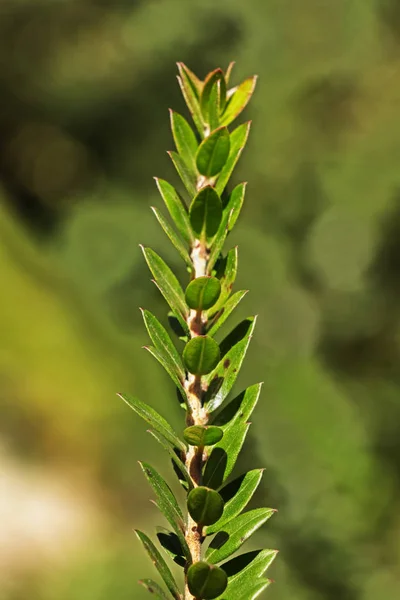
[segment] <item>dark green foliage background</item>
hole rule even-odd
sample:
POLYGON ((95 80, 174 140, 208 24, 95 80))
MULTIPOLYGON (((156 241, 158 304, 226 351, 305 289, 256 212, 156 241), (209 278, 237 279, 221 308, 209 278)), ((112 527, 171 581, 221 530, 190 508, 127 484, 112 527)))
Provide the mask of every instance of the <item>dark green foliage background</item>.
MULTIPOLYGON (((236 289, 251 289, 235 319, 259 312, 258 326, 236 390, 263 379, 266 383, 240 463, 241 470, 268 467, 254 504, 278 507, 279 513, 257 534, 253 547, 277 547, 282 552, 269 573, 277 582, 264 595, 272 600, 394 600, 399 598, 400 526, 400 301, 400 12, 396 0, 189 0, 84 0, 2 0, 0 12, 0 167, 1 171, 0 256, 1 277, 0 330, 1 459, 25 478, 60 477, 78 504, 86 497, 85 520, 97 522, 56 560, 15 536, 6 539, 0 558, 0 596, 6 600, 93 600, 145 598, 148 593, 136 586, 136 578, 155 576, 131 530, 134 526, 147 530, 158 519, 136 460, 152 461, 171 479, 166 460, 137 417, 114 395, 118 390, 135 393, 183 429, 182 414, 167 376, 141 347, 147 340, 138 305, 164 318, 167 307, 151 282, 138 242, 154 246, 185 282, 184 266, 159 228, 149 206, 162 204, 152 177, 156 175, 178 183, 165 150, 173 148, 167 109, 185 110, 175 77, 175 62, 181 60, 201 76, 236 59, 235 83, 256 72, 261 79, 245 117, 254 120, 250 140, 232 180, 249 180, 243 214, 228 243, 239 244, 239 275, 236 289)), ((58 553, 65 540, 54 531, 58 553)), ((53 523, 43 520, 43 535, 53 523)))

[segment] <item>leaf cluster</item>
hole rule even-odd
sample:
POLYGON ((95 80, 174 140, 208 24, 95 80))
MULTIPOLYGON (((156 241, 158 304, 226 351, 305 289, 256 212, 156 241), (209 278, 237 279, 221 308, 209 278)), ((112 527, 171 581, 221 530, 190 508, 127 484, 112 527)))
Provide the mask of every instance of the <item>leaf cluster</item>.
POLYGON ((181 435, 175 432, 166 419, 144 402, 125 394, 120 397, 151 426, 149 431, 169 455, 176 474, 187 496, 183 510, 168 484, 152 466, 144 462, 139 464, 154 493, 156 504, 171 528, 159 528, 157 532, 158 547, 140 530, 137 535, 164 582, 168 592, 151 580, 140 581, 155 598, 242 600, 256 598, 270 583, 263 575, 277 553, 273 550, 257 550, 231 558, 249 537, 273 515, 274 509, 260 508, 243 512, 260 482, 263 470, 257 468, 232 479, 231 475, 250 426, 249 419, 260 395, 261 384, 252 385, 230 401, 229 395, 238 375, 255 328, 256 317, 245 319, 219 343, 215 337, 245 295, 245 290, 232 292, 238 268, 238 250, 234 247, 223 253, 226 241, 239 216, 245 198, 246 184, 241 182, 228 194, 226 186, 248 138, 250 122, 240 125, 231 132, 228 128, 246 106, 254 91, 257 77, 250 77, 239 85, 229 88, 233 62, 226 71, 215 69, 202 81, 183 64, 178 63, 178 81, 196 129, 180 114, 170 110, 171 127, 176 150, 168 152, 187 193, 187 198, 182 198, 170 183, 157 177, 156 183, 168 215, 153 207, 157 220, 185 263, 189 276, 188 286, 184 290, 177 277, 159 255, 151 248, 141 247, 155 284, 168 304, 170 318, 179 334, 175 342, 154 314, 142 309, 143 320, 151 342, 146 348, 166 370, 178 392, 181 404, 186 411, 186 426, 181 435), (161 551, 183 569, 186 591, 180 589, 161 551))

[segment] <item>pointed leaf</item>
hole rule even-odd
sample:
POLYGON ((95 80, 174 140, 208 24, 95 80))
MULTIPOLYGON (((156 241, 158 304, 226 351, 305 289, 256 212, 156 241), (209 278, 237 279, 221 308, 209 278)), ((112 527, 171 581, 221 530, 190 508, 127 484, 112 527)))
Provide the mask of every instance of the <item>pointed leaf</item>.
POLYGON ((229 125, 244 109, 253 95, 256 86, 257 76, 254 76, 247 79, 234 89, 229 91, 229 99, 227 103, 220 122, 224 125, 229 125))
POLYGON ((229 155, 220 173, 215 187, 219 195, 221 195, 225 188, 228 182, 236 164, 246 144, 250 129, 251 122, 248 122, 241 125, 234 130, 230 135, 230 148, 229 155))
POLYGON ((212 186, 204 186, 195 197, 190 207, 190 222, 193 230, 199 239, 210 239, 214 236, 218 229, 222 218, 222 204, 220 198, 212 186))
POLYGON ((163 436, 152 430, 149 430, 149 432, 160 444, 169 454, 172 460, 175 464, 187 483, 189 489, 193 489, 193 482, 187 469, 186 466, 182 460, 178 455, 175 448, 171 446, 163 436))
POLYGON ((221 96, 221 81, 219 80, 213 84, 211 91, 209 100, 208 113, 208 119, 209 127, 211 132, 218 128, 220 124, 220 118, 221 96))
POLYGON ((149 591, 153 596, 153 597, 158 599, 159 600, 169 600, 168 596, 167 596, 157 583, 150 579, 142 579, 144 580, 139 580, 139 583, 149 591))
POLYGON ((178 378, 182 383, 185 379, 185 372, 182 360, 168 333, 158 320, 150 311, 141 309, 142 314, 145 325, 150 338, 158 352, 163 355, 164 359, 168 364, 171 371, 176 373, 178 378))
POLYGON ((210 446, 215 444, 221 440, 223 436, 223 431, 221 428, 213 426, 205 426, 195 425, 186 428, 183 433, 183 436, 186 442, 191 445, 201 447, 206 446, 210 446))
POLYGON ((183 96, 191 114, 194 122, 199 133, 203 136, 204 134, 204 126, 203 119, 200 107, 200 99, 199 101, 202 85, 196 76, 182 63, 178 63, 178 67, 179 73, 178 80, 183 96))
POLYGON ((239 422, 245 423, 250 417, 258 401, 263 383, 257 383, 250 386, 231 401, 214 417, 213 424, 225 429, 234 427, 239 422))
POLYGON ((228 85, 229 83, 233 68, 234 68, 235 62, 233 61, 231 61, 228 66, 227 71, 226 69, 225 76, 226 84, 228 85))
POLYGON ((219 261, 216 266, 216 276, 220 279, 221 285, 221 294, 216 304, 208 312, 208 317, 211 317, 222 309, 230 295, 236 278, 238 266, 238 250, 236 246, 230 250, 225 258, 219 261))
POLYGON ((180 541, 176 534, 163 527, 156 527, 157 533, 156 534, 160 544, 168 555, 170 556, 175 563, 182 567, 185 567, 186 562, 180 541))
POLYGON ((218 363, 220 356, 220 351, 219 346, 216 341, 208 336, 198 336, 191 339, 186 345, 183 352, 183 361, 188 371, 196 375, 205 375, 211 372, 218 363))
POLYGON ((218 489, 224 482, 228 478, 234 467, 237 459, 242 447, 250 425, 248 422, 237 426, 234 431, 230 430, 224 433, 223 444, 222 442, 214 446, 206 464, 203 477, 203 483, 211 488, 218 489))
POLYGON ((176 372, 170 368, 170 361, 166 359, 164 354, 160 353, 155 347, 151 346, 144 346, 143 348, 149 352, 163 367, 169 375, 179 390, 182 399, 186 401, 187 397, 186 391, 182 382, 176 374, 176 372))
POLYGON ((211 600, 223 593, 227 586, 227 577, 224 571, 220 568, 209 564, 203 561, 199 561, 191 565, 188 570, 187 577, 188 586, 190 593, 198 599, 211 600))
POLYGON ((267 508, 259 508, 240 515, 231 521, 224 527, 223 531, 219 532, 212 541, 205 554, 205 559, 214 564, 218 563, 228 557, 239 549, 245 541, 273 515, 275 510, 267 508))
MULTIPOLYGON (((222 567, 228 576, 228 586, 224 594, 227 600, 245 597, 247 598, 246 593, 251 591, 257 581, 263 575, 275 558, 277 554, 277 550, 268 550, 257 550, 240 555, 223 564, 222 567)), ((269 580, 261 579, 264 584, 269 580)))
POLYGON ((175 144, 178 152, 190 169, 196 174, 196 164, 195 160, 198 144, 195 134, 189 124, 183 116, 176 112, 170 110, 171 127, 175 144))
POLYGON ((200 105, 204 121, 205 120, 208 124, 210 121, 210 102, 216 98, 212 98, 212 91, 218 81, 220 85, 220 94, 218 112, 222 112, 225 106, 226 98, 226 84, 224 74, 222 69, 216 69, 208 74, 205 80, 200 100, 200 105))
MULTIPOLYGON (((248 348, 254 329, 256 322, 256 317, 251 317, 242 323, 247 322, 247 330, 240 341, 229 350, 222 358, 219 363, 213 371, 206 376, 205 382, 208 387, 205 399, 205 405, 208 411, 212 412, 220 406, 232 388, 235 382, 248 348)), ((242 331, 246 331, 243 326, 242 331)))
POLYGON ((184 240, 189 245, 194 239, 193 233, 191 227, 187 208, 172 185, 166 181, 158 178, 155 178, 156 183, 162 197, 173 221, 184 240))
POLYGON ((210 329, 206 332, 213 337, 219 329, 224 323, 242 299, 248 292, 248 290, 243 290, 237 292, 230 297, 225 304, 225 305, 213 318, 209 324, 210 329))
POLYGON ((216 277, 204 276, 202 277, 198 277, 191 281, 185 291, 185 300, 190 309, 201 311, 211 308, 217 301, 221 292, 221 286, 220 282, 216 277))
POLYGON ((198 171, 206 177, 212 177, 220 173, 228 159, 230 152, 230 136, 227 127, 223 127, 218 129, 217 129, 206 138, 199 146, 196 157, 196 163, 198 171))
POLYGON ((188 167, 182 157, 177 153, 173 151, 166 152, 170 157, 173 163, 178 174, 190 196, 192 197, 196 194, 197 188, 197 178, 194 174, 192 170, 188 167))
POLYGON ((177 600, 181 598, 179 589, 171 572, 165 561, 148 536, 139 530, 135 530, 136 535, 143 545, 151 560, 161 576, 164 582, 170 591, 173 597, 177 600))
POLYGON ((177 535, 187 558, 190 559, 191 555, 184 536, 184 524, 182 512, 170 488, 163 478, 157 472, 153 467, 146 463, 139 462, 140 465, 147 479, 154 490, 157 500, 157 505, 177 535))
POLYGON ((241 513, 252 497, 259 484, 263 474, 264 469, 255 469, 242 475, 221 489, 219 492, 225 503, 223 513, 219 521, 205 528, 205 534, 210 535, 219 531, 224 527, 224 525, 241 513))
POLYGON ((169 442, 184 452, 186 452, 186 447, 182 440, 180 440, 178 436, 166 420, 153 409, 153 408, 136 398, 126 394, 118 394, 119 397, 142 418, 164 437, 169 442))
POLYGON ((189 313, 189 310, 186 304, 183 291, 176 277, 168 266, 159 255, 150 248, 146 248, 142 246, 142 250, 150 270, 153 275, 156 284, 162 294, 181 324, 185 331, 189 331, 185 320, 189 313))
POLYGON ((254 600, 259 597, 264 590, 271 584, 271 580, 267 579, 261 579, 259 582, 255 583, 251 587, 247 589, 245 593, 239 597, 233 594, 231 597, 226 596, 226 600, 254 600))
POLYGON ((235 187, 231 194, 228 202, 223 211, 223 213, 218 230, 215 236, 208 262, 208 270, 210 273, 220 255, 225 241, 228 234, 232 229, 240 213, 241 208, 243 204, 245 193, 247 183, 242 183, 235 187))
POLYGON ((162 228, 172 243, 179 253, 181 257, 186 263, 191 270, 193 265, 188 252, 187 248, 182 240, 162 214, 157 208, 151 206, 151 208, 162 228))

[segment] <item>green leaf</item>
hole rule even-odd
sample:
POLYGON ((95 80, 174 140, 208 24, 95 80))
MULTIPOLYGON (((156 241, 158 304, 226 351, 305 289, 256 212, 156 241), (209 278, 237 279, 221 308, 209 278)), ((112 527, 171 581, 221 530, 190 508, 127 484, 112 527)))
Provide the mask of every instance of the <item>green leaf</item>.
POLYGON ((232 229, 240 213, 241 208, 243 204, 245 193, 247 183, 242 183, 235 187, 231 194, 228 202, 223 211, 222 217, 208 260, 208 271, 211 272, 216 262, 219 257, 228 234, 232 229))
POLYGON ((149 432, 160 444, 169 454, 172 460, 175 464, 179 472, 187 483, 188 488, 191 489, 193 488, 193 482, 191 477, 184 463, 178 454, 177 455, 176 449, 169 444, 162 435, 159 434, 152 430, 149 430, 149 432))
POLYGON ((208 336, 197 336, 189 341, 186 345, 183 352, 183 361, 188 371, 196 375, 205 375, 211 372, 218 363, 220 356, 220 351, 219 346, 215 340, 208 336))
POLYGON ((193 230, 200 239, 211 239, 218 230, 222 217, 222 204, 220 198, 212 186, 204 186, 195 197, 190 207, 190 222, 193 230))
POLYGON ((223 428, 224 430, 235 427, 239 423, 245 423, 250 417, 258 401, 263 383, 257 383, 250 386, 225 406, 213 419, 213 424, 223 428))
POLYGON ((171 572, 165 561, 148 536, 139 530, 135 530, 136 535, 143 545, 151 560, 161 576, 164 582, 170 591, 172 595, 176 600, 180 600, 181 598, 179 589, 171 572))
POLYGON ((200 96, 203 85, 197 77, 182 63, 177 63, 179 72, 178 80, 183 96, 191 114, 197 129, 202 137, 204 134, 204 126, 203 119, 200 107, 200 96))
POLYGON ((196 174, 196 164, 195 160, 198 144, 195 134, 189 124, 183 116, 171 110, 170 109, 171 128, 175 144, 178 152, 190 169, 196 174))
POLYGON ((192 243, 194 239, 191 227, 187 208, 172 185, 166 181, 155 177, 156 184, 172 219, 184 240, 188 245, 192 243))
POLYGON ((194 174, 192 170, 188 167, 182 157, 177 153, 173 151, 166 152, 170 157, 174 165, 177 172, 190 196, 192 197, 196 194, 197 188, 197 178, 194 174))
POLYGON ((248 138, 251 122, 249 122, 241 125, 234 130, 230 135, 230 148, 229 155, 220 173, 215 187, 219 195, 221 195, 225 188, 235 167, 240 155, 244 148, 248 138))
POLYGON ((209 322, 208 326, 210 327, 207 332, 209 335, 214 336, 219 329, 224 323, 242 299, 248 292, 248 290, 243 290, 237 292, 230 297, 225 304, 215 316, 209 322))
POLYGON ((221 293, 218 301, 217 302, 208 313, 208 318, 211 317, 223 308, 232 291, 233 285, 236 279, 238 264, 238 250, 237 247, 230 249, 226 257, 218 261, 216 268, 216 276, 220 279, 221 285, 221 293))
POLYGON ((181 257, 186 263, 190 269, 193 269, 193 265, 188 252, 187 248, 182 240, 162 214, 157 208, 151 206, 151 208, 162 228, 172 243, 179 253, 181 257))
POLYGON ((248 78, 239 85, 228 91, 228 95, 229 99, 221 118, 221 123, 224 125, 229 125, 244 109, 253 95, 256 86, 257 76, 252 77, 248 78))
POLYGON ((205 426, 196 425, 188 427, 184 430, 183 435, 184 438, 187 443, 193 446, 203 447, 204 446, 210 446, 215 444, 221 440, 223 436, 223 431, 221 428, 213 426, 205 426))
POLYGON ((159 600, 169 600, 168 596, 167 596, 157 583, 150 579, 142 579, 144 580, 139 580, 139 583, 149 591, 153 596, 159 600))
POLYGON ((198 149, 196 157, 196 163, 199 173, 209 178, 215 176, 220 173, 228 159, 230 152, 230 147, 231 143, 229 133, 227 127, 223 127, 216 130, 203 140, 198 149))
POLYGON ((184 293, 176 277, 168 266, 159 255, 150 248, 141 247, 145 258, 157 286, 182 326, 184 330, 188 332, 188 327, 186 321, 189 311, 185 301, 184 293))
POLYGON ((188 569, 187 578, 188 587, 191 594, 197 598, 207 600, 211 600, 223 593, 227 586, 227 577, 224 571, 220 568, 213 565, 210 565, 203 561, 192 564, 188 569))
POLYGON ((145 325, 150 338, 158 352, 163 356, 165 362, 168 366, 168 372, 174 372, 183 385, 185 378, 185 372, 182 360, 168 333, 158 320, 150 311, 141 309, 142 314, 145 325))
POLYGON ((124 394, 118 394, 119 397, 142 418, 148 423, 157 431, 169 442, 184 452, 186 452, 186 446, 174 431, 167 421, 152 408, 148 405, 134 397, 124 394))
POLYGON ((225 76, 226 84, 228 85, 229 83, 233 68, 235 64, 235 61, 231 61, 228 66, 227 71, 226 69, 225 76))
POLYGON ((155 492, 158 507, 165 517, 177 535, 188 560, 191 556, 184 534, 184 522, 182 512, 170 488, 163 478, 159 475, 155 469, 146 463, 139 462, 140 465, 147 479, 155 492))
POLYGON ((183 550, 180 542, 178 536, 174 533, 165 528, 161 527, 156 527, 157 533, 156 534, 160 544, 168 555, 170 556, 175 563, 182 567, 184 567, 186 563, 183 550))
POLYGON ((225 106, 226 100, 226 84, 223 70, 219 68, 208 74, 205 80, 200 100, 200 105, 204 120, 208 123, 210 123, 210 113, 212 110, 211 103, 217 99, 213 95, 213 91, 218 83, 219 90, 218 99, 219 104, 217 108, 218 113, 222 112, 225 106))
POLYGON ((218 81, 213 84, 211 91, 209 100, 208 113, 208 120, 210 131, 213 131, 219 127, 220 123, 220 117, 221 95, 221 81, 218 81))
POLYGON ((205 399, 205 405, 208 411, 212 412, 221 405, 233 387, 247 351, 254 329, 256 322, 256 317, 250 317, 241 323, 242 339, 231 348, 222 358, 219 363, 213 371, 207 375, 205 382, 208 387, 205 399))
POLYGON ((198 524, 203 525, 211 525, 220 519, 224 508, 224 503, 222 498, 218 492, 209 488, 202 486, 198 486, 189 493, 187 500, 188 511, 193 520, 198 524))
POLYGON ((238 550, 246 540, 270 518, 276 511, 268 508, 258 508, 240 515, 231 521, 225 526, 223 531, 219 532, 212 541, 206 551, 204 558, 214 564, 220 562, 238 550))
MULTIPOLYGON (((275 558, 277 554, 277 550, 268 550, 257 550, 240 555, 223 564, 221 568, 228 574, 228 586, 224 594, 224 598, 234 600, 243 597, 248 598, 247 593, 251 592, 256 582, 260 584, 259 580, 268 568, 275 558)), ((261 579, 263 584, 269 580, 261 579)))
POLYGON ((243 594, 239 597, 235 595, 232 595, 231 598, 227 597, 226 600, 254 600, 259 597, 262 592, 271 584, 271 580, 267 579, 263 579, 256 583, 243 594))
POLYGON ((242 447, 250 425, 249 423, 239 424, 234 430, 231 429, 224 433, 224 437, 219 444, 215 445, 207 461, 204 472, 203 481, 205 485, 216 489, 220 487, 229 476, 233 469, 239 454, 242 447))
POLYGON ((185 299, 189 308, 200 311, 206 310, 212 307, 217 301, 221 292, 221 286, 220 282, 217 278, 208 276, 198 277, 190 282, 185 293, 185 299))
POLYGON ((210 535, 215 533, 222 529, 224 525, 241 513, 252 497, 259 484, 263 474, 264 469, 255 469, 240 476, 220 490, 220 494, 223 499, 225 504, 223 513, 220 520, 205 529, 205 534, 210 535))
POLYGON ((183 400, 186 402, 187 396, 186 391, 182 382, 173 370, 170 369, 170 362, 166 359, 164 355, 159 352, 155 347, 151 346, 144 346, 143 348, 149 352, 163 367, 170 376, 173 381, 179 390, 183 400))

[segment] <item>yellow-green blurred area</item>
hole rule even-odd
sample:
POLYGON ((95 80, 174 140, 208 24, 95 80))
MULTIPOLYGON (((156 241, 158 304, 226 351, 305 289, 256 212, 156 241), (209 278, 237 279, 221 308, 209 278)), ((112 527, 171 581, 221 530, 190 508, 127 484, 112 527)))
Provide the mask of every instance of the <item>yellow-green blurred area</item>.
POLYGON ((185 111, 176 80, 176 61, 183 61, 200 76, 235 59, 234 83, 258 72, 258 89, 242 120, 253 119, 251 138, 232 179, 249 182, 244 212, 228 242, 239 247, 240 268, 236 289, 251 289, 223 334, 240 318, 259 313, 258 327, 235 390, 262 380, 266 382, 236 474, 250 468, 267 467, 253 504, 279 508, 279 512, 246 546, 279 548, 280 554, 269 575, 277 582, 264 594, 272 600, 397 600, 400 596, 400 8, 398 0, 54 0, 0 0, 0 170, 1 174, 0 257, 1 288, 0 305, 0 596, 2 600, 144 600, 149 594, 135 583, 139 577, 158 577, 131 530, 137 526, 149 533, 166 522, 149 501, 152 496, 136 462, 141 458, 155 464, 171 483, 174 476, 167 459, 146 432, 146 425, 116 397, 116 392, 129 392, 154 406, 181 432, 184 419, 169 378, 141 347, 147 341, 138 306, 149 308, 165 323, 166 306, 151 280, 137 244, 150 245, 165 258, 184 283, 188 273, 151 214, 150 205, 162 206, 152 177, 158 175, 180 186, 165 150, 173 149, 167 108, 185 111))

